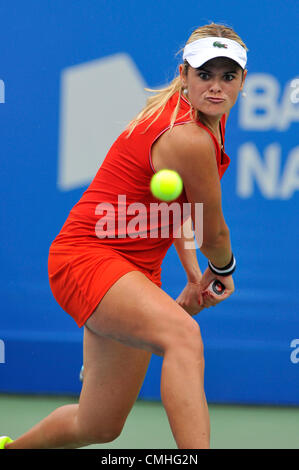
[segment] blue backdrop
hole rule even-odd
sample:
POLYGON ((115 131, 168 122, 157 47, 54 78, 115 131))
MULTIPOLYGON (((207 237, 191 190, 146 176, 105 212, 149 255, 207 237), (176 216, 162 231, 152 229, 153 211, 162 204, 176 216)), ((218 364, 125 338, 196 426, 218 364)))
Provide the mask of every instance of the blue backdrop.
MULTIPOLYGON (((144 86, 157 87, 173 78, 180 60, 177 55, 194 28, 212 21, 224 23, 234 28, 249 48, 246 97, 239 99, 229 118, 226 134, 226 151, 231 158, 231 166, 222 181, 224 213, 231 232, 232 242, 239 266, 235 274, 236 293, 215 309, 208 309, 197 316, 205 344, 207 398, 209 402, 299 404, 299 391, 298 218, 299 162, 298 125, 299 118, 298 31, 298 2, 281 0, 240 2, 216 0, 210 5, 203 1, 161 1, 48 0, 0 1, 0 92, 1 218, 0 247, 1 252, 0 387, 1 392, 79 393, 81 385, 78 378, 82 360, 82 334, 73 321, 56 303, 50 291, 47 274, 48 249, 71 208, 83 193, 117 133, 143 102, 144 86)), ((184 287, 186 278, 173 246, 163 262, 162 288, 175 298, 184 287)), ((139 398, 159 399, 161 358, 154 355, 139 398)), ((198 249, 200 267, 205 270, 206 262, 198 249)))

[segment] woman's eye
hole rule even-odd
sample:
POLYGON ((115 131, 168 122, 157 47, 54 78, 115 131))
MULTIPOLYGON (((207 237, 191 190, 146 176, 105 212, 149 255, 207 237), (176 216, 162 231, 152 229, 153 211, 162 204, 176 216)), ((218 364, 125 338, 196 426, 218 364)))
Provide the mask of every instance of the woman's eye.
POLYGON ((201 79, 205 80, 209 78, 209 74, 204 72, 200 72, 198 75, 201 79))
POLYGON ((230 81, 231 81, 236 77, 232 74, 226 74, 225 76, 225 80, 230 81))

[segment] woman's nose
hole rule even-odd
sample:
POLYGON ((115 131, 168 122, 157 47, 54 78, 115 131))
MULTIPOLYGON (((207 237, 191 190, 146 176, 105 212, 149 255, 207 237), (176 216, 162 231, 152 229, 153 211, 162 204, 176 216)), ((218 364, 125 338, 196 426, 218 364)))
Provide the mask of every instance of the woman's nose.
POLYGON ((220 91, 221 91, 221 85, 219 80, 216 79, 214 80, 210 83, 210 92, 216 93, 220 91))

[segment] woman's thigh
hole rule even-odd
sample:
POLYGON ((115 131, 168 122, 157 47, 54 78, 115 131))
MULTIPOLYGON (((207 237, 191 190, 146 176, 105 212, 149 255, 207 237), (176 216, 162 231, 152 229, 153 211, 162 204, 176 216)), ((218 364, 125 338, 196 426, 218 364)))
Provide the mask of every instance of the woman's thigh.
POLYGON ((148 351, 160 355, 164 353, 169 341, 186 337, 192 333, 199 333, 199 328, 197 323, 177 302, 139 271, 131 271, 120 278, 108 291, 104 296, 98 306, 84 325, 98 335, 115 340, 129 346, 148 351))

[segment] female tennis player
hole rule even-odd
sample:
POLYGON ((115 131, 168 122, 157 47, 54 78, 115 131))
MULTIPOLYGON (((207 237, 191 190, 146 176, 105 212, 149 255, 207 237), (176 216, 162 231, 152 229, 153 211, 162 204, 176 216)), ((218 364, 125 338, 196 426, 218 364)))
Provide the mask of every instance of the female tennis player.
POLYGON ((243 87, 246 74, 247 48, 239 36, 229 27, 213 23, 197 28, 186 43, 178 75, 169 86, 151 96, 145 107, 113 144, 90 186, 70 212, 64 225, 50 247, 48 268, 51 289, 58 303, 84 330, 84 378, 79 403, 60 407, 23 435, 13 441, 4 437, 1 445, 5 448, 78 448, 94 443, 106 443, 118 437, 141 388, 152 353, 163 357, 161 376, 161 397, 177 447, 181 449, 201 449, 210 447, 209 416, 204 387, 204 355, 200 328, 193 315, 228 298, 234 291, 233 274, 236 264, 230 240, 230 233, 222 212, 220 180, 231 161, 224 151, 225 122, 243 87), (163 168, 176 170, 182 177, 184 190, 175 202, 181 205, 189 202, 192 216, 179 222, 190 229, 181 231, 181 237, 174 237, 175 220, 169 220, 169 237, 161 236, 163 220, 151 228, 147 212, 147 223, 135 231, 133 204, 142 204, 149 211, 156 200, 150 191, 150 181, 154 173, 163 168), (161 263, 173 242, 186 273, 187 283, 176 301, 161 289, 161 263), (203 203, 203 235, 200 250, 208 262, 203 275, 198 264, 195 246, 191 249, 186 243, 194 233, 197 203, 203 203), (216 297, 206 289, 215 278, 225 285, 224 295, 216 297))

